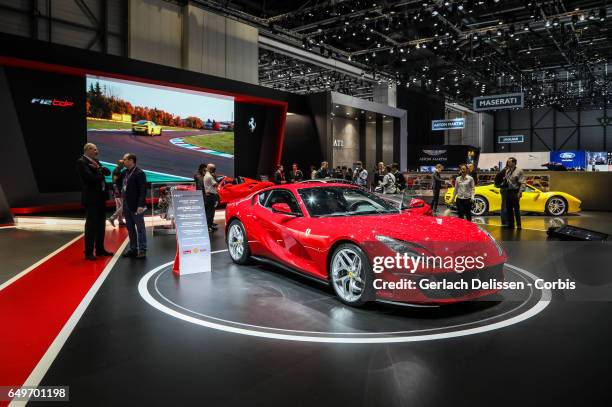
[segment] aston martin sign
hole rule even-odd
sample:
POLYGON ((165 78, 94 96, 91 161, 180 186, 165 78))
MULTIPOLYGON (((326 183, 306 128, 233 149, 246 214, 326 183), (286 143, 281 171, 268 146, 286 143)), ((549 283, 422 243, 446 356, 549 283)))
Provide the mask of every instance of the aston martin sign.
POLYGON ((456 119, 436 120, 432 120, 432 131, 452 130, 455 129, 463 129, 465 126, 465 118, 454 118, 456 119))
POLYGON ((522 108, 524 105, 524 93, 515 93, 513 94, 508 94, 487 96, 475 97, 473 101, 474 105, 474 111, 483 111, 503 109, 514 108, 522 108))

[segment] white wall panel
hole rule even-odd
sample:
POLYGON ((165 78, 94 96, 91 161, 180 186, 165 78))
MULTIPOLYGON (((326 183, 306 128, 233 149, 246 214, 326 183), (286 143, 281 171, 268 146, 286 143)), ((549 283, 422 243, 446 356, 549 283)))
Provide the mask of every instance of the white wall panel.
POLYGON ((145 61, 176 67, 182 67, 182 8, 178 5, 159 0, 142 0, 138 1, 130 1, 129 6, 129 57, 145 61))
POLYGON ((183 68, 212 75, 253 83, 258 83, 258 30, 250 26, 201 9, 188 4, 184 9, 183 30, 183 68))
POLYGON ((226 19, 226 77, 228 78, 256 84, 258 81, 258 29, 233 20, 226 19))
POLYGON ((204 12, 204 22, 201 28, 203 41, 202 52, 202 72, 217 76, 226 77, 226 47, 225 43, 226 29, 226 18, 209 12, 204 12))

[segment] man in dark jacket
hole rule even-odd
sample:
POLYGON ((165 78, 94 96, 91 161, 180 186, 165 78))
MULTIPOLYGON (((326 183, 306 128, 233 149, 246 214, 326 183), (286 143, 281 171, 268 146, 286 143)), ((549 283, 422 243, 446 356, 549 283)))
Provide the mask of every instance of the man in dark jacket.
POLYGON ((292 163, 292 168, 290 174, 290 182, 294 183, 299 182, 304 180, 304 176, 302 172, 299 168, 297 163, 292 163))
POLYGON ((146 257, 147 244, 146 237, 146 230, 144 220, 144 213, 146 209, 146 176, 144 172, 136 166, 137 156, 131 153, 123 155, 124 164, 127 170, 122 173, 122 179, 121 179, 124 214, 129 236, 130 244, 130 249, 123 254, 124 257, 133 257, 141 259, 146 257))
POLYGON ((320 168, 316 173, 316 179, 324 179, 332 177, 329 171, 328 166, 329 165, 327 161, 323 161, 320 168))
POLYGON ((433 195, 431 205, 432 210, 434 213, 437 211, 439 199, 440 191, 445 182, 443 178, 441 173, 444 168, 441 164, 437 164, 433 173, 432 178, 433 178, 432 187, 433 195))
POLYGON ((84 154, 77 160, 76 169, 82 184, 82 203, 86 211, 85 234, 85 258, 88 260, 96 260, 94 253, 94 247, 96 256, 111 256, 113 253, 106 251, 104 247, 105 227, 106 220, 105 215, 105 202, 108 197, 108 193, 104 177, 110 175, 110 171, 101 165, 97 159, 98 151, 96 145, 87 142, 84 147, 84 154))
POLYGON ((392 170, 392 174, 394 175, 396 182, 397 190, 403 192, 406 188, 406 182, 405 178, 399 169, 399 164, 394 162, 391 166, 392 170))
POLYGON ((284 166, 281 164, 277 166, 277 169, 274 175, 274 183, 278 185, 287 183, 286 182, 286 180, 284 170, 284 166))

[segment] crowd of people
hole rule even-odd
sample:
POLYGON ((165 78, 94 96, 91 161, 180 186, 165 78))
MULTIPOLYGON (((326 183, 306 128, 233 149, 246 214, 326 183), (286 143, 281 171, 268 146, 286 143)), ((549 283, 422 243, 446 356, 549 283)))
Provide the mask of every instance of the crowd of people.
MULTIPOLYGON (((308 179, 312 180, 321 179, 330 179, 347 181, 366 188, 368 187, 369 173, 364 167, 361 161, 356 162, 353 167, 343 165, 339 165, 334 168, 330 168, 328 161, 323 161, 318 168, 312 164, 308 172, 309 177, 307 178, 299 167, 297 163, 293 163, 290 171, 287 174, 283 165, 278 165, 273 178, 276 185, 303 181, 308 179)), ((384 194, 393 194, 402 192, 406 187, 406 180, 404 175, 399 169, 399 165, 395 163, 388 165, 383 162, 379 162, 373 171, 373 175, 371 183, 371 189, 384 194)))

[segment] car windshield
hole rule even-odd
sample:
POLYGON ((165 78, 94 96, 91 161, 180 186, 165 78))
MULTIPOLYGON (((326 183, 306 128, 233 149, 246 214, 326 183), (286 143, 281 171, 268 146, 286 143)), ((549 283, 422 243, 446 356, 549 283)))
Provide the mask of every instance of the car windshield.
POLYGON ((335 216, 349 216, 388 213, 397 213, 398 211, 392 204, 365 190, 360 188, 345 187, 339 186, 330 186, 328 187, 316 187, 299 189, 298 192, 306 207, 310 215, 314 217, 335 216))

